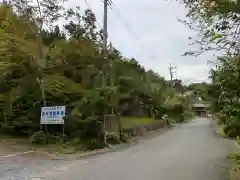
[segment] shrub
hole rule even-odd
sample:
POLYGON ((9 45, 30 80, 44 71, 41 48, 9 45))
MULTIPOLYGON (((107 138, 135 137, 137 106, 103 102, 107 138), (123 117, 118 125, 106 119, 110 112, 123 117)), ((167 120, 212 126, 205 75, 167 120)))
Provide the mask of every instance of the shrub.
POLYGON ((233 137, 231 138, 235 137, 240 136, 240 124, 233 124, 225 126, 223 130, 227 137, 233 137))
POLYGON ((128 142, 129 141, 129 137, 127 133, 121 133, 120 138, 121 141, 124 142, 128 142))
POLYGON ((39 132, 35 132, 30 138, 29 141, 34 144, 40 144, 38 145, 42 144, 40 145, 45 144, 47 143, 47 135, 43 132, 45 131, 37 131, 39 132))
POLYGON ((106 147, 106 145, 103 140, 95 139, 90 139, 92 140, 85 141, 85 145, 87 149, 92 150, 97 149, 101 149, 106 147))

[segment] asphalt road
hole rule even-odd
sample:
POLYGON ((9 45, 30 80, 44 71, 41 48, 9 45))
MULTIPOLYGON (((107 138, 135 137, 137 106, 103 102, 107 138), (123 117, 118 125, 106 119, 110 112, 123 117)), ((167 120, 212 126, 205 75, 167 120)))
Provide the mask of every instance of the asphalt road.
MULTIPOLYGON (((42 158, 33 157, 31 161, 26 158, 21 167, 18 163, 10 162, 6 162, 14 158, 7 158, 3 160, 0 159, 0 180, 11 179, 23 180, 32 178, 34 180, 40 179, 73 180, 226 180, 226 170, 224 166, 226 165, 226 156, 230 150, 232 144, 214 134, 210 126, 209 120, 198 118, 190 123, 179 125, 171 130, 161 134, 153 138, 144 140, 138 144, 122 150, 91 157, 80 160, 69 162, 55 161, 42 158)), ((23 161, 25 157, 16 157, 15 161, 23 161)))
POLYGON ((41 173, 53 168, 54 166, 58 165, 60 161, 55 161, 48 157, 44 155, 41 155, 37 153, 32 153, 16 155, 14 154, 8 154, 5 152, 3 152, 1 157, 0 158, 0 180, 27 180, 36 175, 34 174, 41 174, 41 173))
POLYGON ((172 130, 151 139, 144 140, 139 144, 123 150, 94 157, 65 164, 54 170, 51 170, 46 174, 40 177, 52 178, 58 180, 105 180, 107 179, 112 180, 226 180, 226 168, 223 166, 226 165, 226 156, 229 151, 230 144, 216 135, 211 128, 209 120, 199 118, 190 123, 180 125, 172 130))

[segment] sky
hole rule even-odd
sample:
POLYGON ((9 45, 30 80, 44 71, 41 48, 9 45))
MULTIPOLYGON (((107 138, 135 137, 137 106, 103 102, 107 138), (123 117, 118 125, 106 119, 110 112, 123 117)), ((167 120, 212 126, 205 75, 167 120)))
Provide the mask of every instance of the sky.
MULTIPOLYGON (((174 0, 170 1, 164 0, 153 0, 149 1, 143 0, 112 0, 116 8, 109 7, 108 12, 108 42, 110 42, 125 56, 134 58, 147 69, 151 69, 167 79, 169 79, 169 70, 168 68, 170 63, 174 66, 176 66, 176 73, 174 74, 174 78, 179 78, 186 84, 197 82, 208 81, 208 73, 211 65, 207 62, 216 59, 210 53, 202 55, 198 57, 187 57, 181 55, 190 49, 188 37, 191 36, 196 36, 196 32, 191 31, 189 28, 179 22, 178 19, 185 19, 186 11, 183 5, 174 0), (124 25, 123 21, 127 22, 131 27, 131 31, 124 25)), ((101 26, 103 23, 103 4, 102 0, 87 0, 87 1, 101 26)), ((79 5, 83 11, 88 7, 85 0, 68 0, 65 5, 68 8, 72 8, 79 5)))

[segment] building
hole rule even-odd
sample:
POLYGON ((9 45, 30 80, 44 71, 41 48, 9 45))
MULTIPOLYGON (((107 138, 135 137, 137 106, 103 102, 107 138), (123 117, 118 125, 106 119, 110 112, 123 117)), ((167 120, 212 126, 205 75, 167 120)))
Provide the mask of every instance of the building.
POLYGON ((197 116, 207 116, 207 105, 202 103, 203 102, 197 102, 193 104, 192 107, 192 111, 196 113, 197 116))

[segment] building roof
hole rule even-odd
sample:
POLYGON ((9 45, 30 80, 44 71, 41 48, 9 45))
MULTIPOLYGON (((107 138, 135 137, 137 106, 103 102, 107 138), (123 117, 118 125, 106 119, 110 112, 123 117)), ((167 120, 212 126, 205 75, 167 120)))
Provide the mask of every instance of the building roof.
POLYGON ((208 106, 202 103, 194 103, 192 106, 192 107, 205 108, 208 106))

